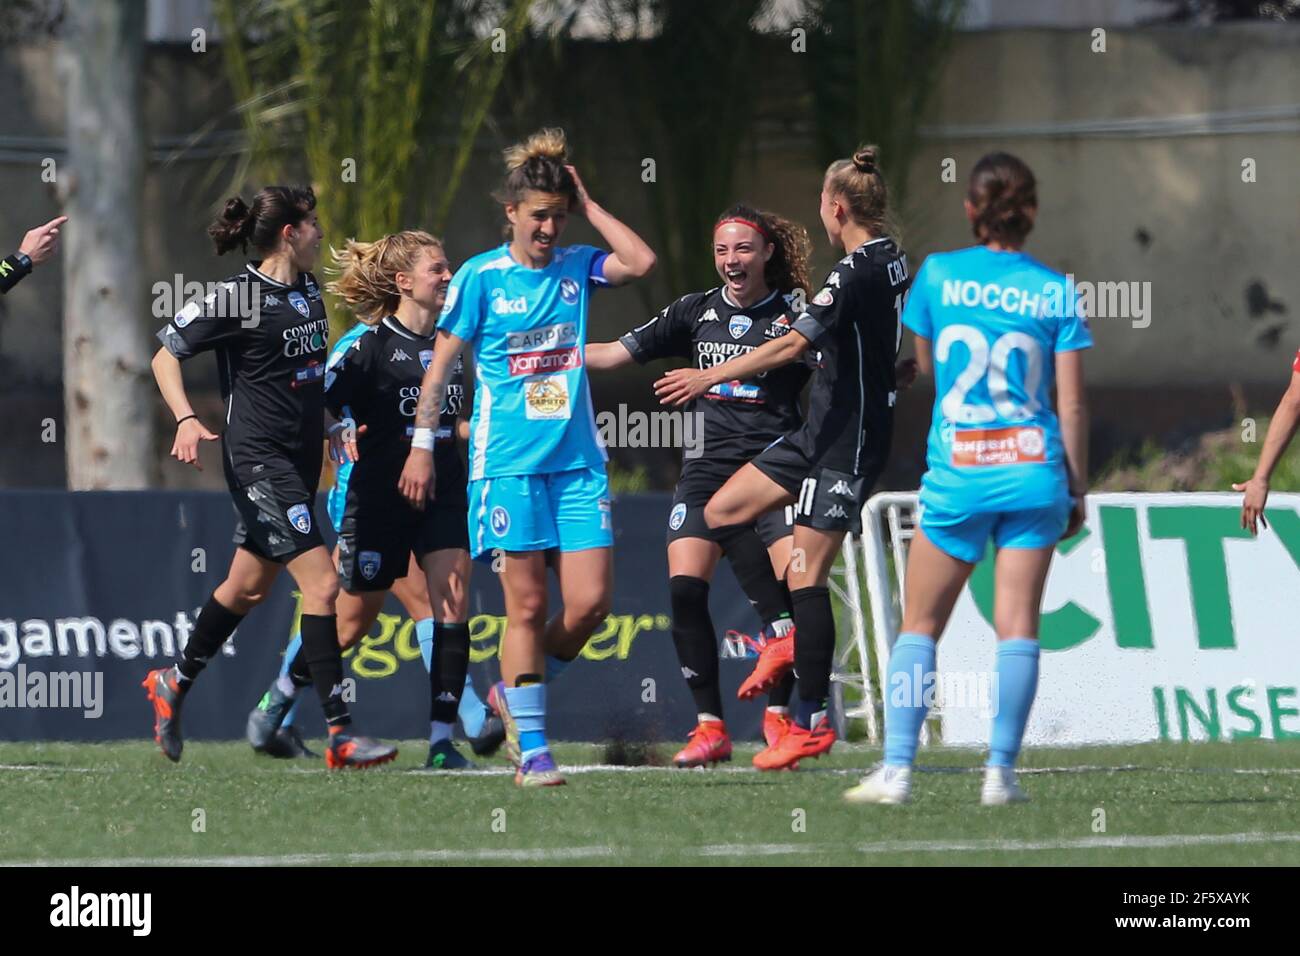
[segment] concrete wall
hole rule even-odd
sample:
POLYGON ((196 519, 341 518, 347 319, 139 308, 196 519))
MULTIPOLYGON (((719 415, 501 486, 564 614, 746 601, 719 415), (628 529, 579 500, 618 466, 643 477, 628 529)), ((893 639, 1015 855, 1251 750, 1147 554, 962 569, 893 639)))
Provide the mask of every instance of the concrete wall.
MULTIPOLYGON (((910 202, 901 216, 914 269, 928 252, 970 242, 961 210, 962 184, 975 158, 995 147, 1019 153, 1040 178, 1041 214, 1029 251, 1083 280, 1150 282, 1151 325, 1138 329, 1128 319, 1093 322, 1098 345, 1088 364, 1096 415, 1094 458, 1147 436, 1163 440, 1226 424, 1234 413, 1229 388, 1238 385, 1249 407, 1261 410, 1276 400, 1296 347, 1300 281, 1293 263, 1300 222, 1300 28, 1252 24, 1205 29, 1108 30, 1106 53, 1093 53, 1088 29, 961 33, 926 125, 927 136, 911 172, 910 202), (1242 183, 1241 161, 1255 160, 1257 182, 1242 183), (940 178, 947 158, 956 160, 957 183, 940 178)), ((60 376, 61 264, 43 267, 0 303, 0 397, 8 426, 0 466, 0 486, 57 486, 63 482, 62 447, 39 442, 41 419, 63 417, 60 376)), ((0 85, 15 92, 0 105, 0 245, 16 243, 24 229, 58 212, 52 188, 39 181, 43 156, 61 161, 62 97, 51 44, 0 49, 0 85)), ((801 102, 804 64, 777 42, 757 83, 761 141, 743 153, 735 196, 718 197, 718 209, 740 196, 809 224, 817 243, 816 268, 823 271, 836 258, 816 224, 820 174, 801 102)), ((213 255, 202 230, 229 184, 230 165, 192 154, 165 165, 161 147, 146 184, 145 286, 182 272, 188 280, 218 278, 236 266, 213 255)), ((593 195, 636 227, 649 231, 648 189, 672 189, 671 179, 644 185, 638 173, 647 149, 613 85, 565 111, 526 119, 530 126, 562 121, 582 143, 599 143, 588 166, 593 195)), ((167 144, 223 116, 229 107, 217 49, 194 55, 186 47, 158 46, 149 55, 146 114, 154 141, 167 144)), ((503 112, 487 134, 454 208, 447 244, 454 260, 499 241, 499 215, 487 197, 499 174, 498 150, 518 120, 503 112)), ((594 309, 594 335, 612 338, 676 295, 660 278, 640 289, 601 294, 594 309)), ((889 481, 901 485, 915 480, 929 396, 920 390, 900 404, 899 443, 889 481)), ((626 401, 648 408, 653 368, 594 382, 598 405, 626 401)), ((192 380, 207 409, 217 408, 214 368, 199 360, 192 380)), ((675 455, 616 456, 616 461, 648 463, 657 482, 672 481, 675 455)), ((167 485, 219 486, 220 475, 164 467, 167 485)), ((617 63, 618 51, 593 45, 579 54, 617 63)), ((575 222, 566 240, 594 241, 587 225, 575 222)), ((148 337, 161 322, 142 315, 140 334, 148 337)))

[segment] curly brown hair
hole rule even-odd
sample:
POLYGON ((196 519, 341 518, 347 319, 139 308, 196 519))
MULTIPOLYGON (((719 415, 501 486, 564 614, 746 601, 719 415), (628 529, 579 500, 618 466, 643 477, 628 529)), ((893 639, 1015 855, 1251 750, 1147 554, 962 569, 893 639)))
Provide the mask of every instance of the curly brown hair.
POLYGON ((776 247, 765 266, 764 277, 767 285, 787 295, 797 289, 809 290, 809 265, 812 243, 807 229, 801 225, 771 212, 755 208, 743 203, 737 203, 721 214, 715 222, 714 231, 727 220, 737 220, 755 224, 765 239, 776 247))

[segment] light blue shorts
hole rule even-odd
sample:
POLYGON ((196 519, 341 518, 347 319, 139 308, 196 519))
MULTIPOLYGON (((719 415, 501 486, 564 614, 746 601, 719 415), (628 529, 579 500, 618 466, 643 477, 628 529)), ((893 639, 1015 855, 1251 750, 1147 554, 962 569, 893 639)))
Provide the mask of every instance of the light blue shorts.
POLYGON ((468 489, 468 524, 471 553, 474 558, 497 549, 518 552, 557 549, 567 552, 612 546, 612 517, 607 475, 603 467, 576 469, 546 474, 504 476, 470 481, 468 489))
POLYGON ((1013 548, 1036 549, 1055 545, 1067 526, 1072 502, 1068 500, 1050 507, 1010 512, 964 513, 950 512, 928 506, 922 508, 920 526, 929 540, 946 553, 962 561, 977 563, 984 557, 988 541, 992 539, 997 548, 1013 548))

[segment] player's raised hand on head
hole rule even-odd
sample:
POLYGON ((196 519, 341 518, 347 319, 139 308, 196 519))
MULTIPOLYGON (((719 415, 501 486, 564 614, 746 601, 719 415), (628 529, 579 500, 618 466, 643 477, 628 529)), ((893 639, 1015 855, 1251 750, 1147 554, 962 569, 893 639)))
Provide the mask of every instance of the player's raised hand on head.
POLYGON ((209 430, 195 417, 189 417, 178 424, 175 440, 170 454, 182 463, 194 465, 197 469, 203 470, 199 460, 198 449, 201 442, 217 440, 219 436, 209 430))
POLYGON ((426 501, 433 498, 435 481, 435 470, 432 453, 419 448, 413 448, 409 454, 400 477, 398 487, 401 494, 416 511, 424 511, 426 501))
POLYGON ((574 179, 577 191, 577 199, 574 211, 585 216, 587 204, 590 198, 588 193, 575 166, 570 164, 565 167, 570 173, 574 179))
POLYGON ((27 256, 35 266, 49 259, 57 250, 60 227, 68 220, 68 216, 60 216, 42 225, 34 228, 26 233, 18 251, 27 256))
POLYGON ((661 378, 655 382, 655 392, 662 405, 681 405, 701 396, 711 387, 707 371, 690 368, 678 368, 669 371, 661 378))
POLYGON ((1243 483, 1232 483, 1232 489, 1244 493, 1241 521, 1241 527, 1249 530, 1252 535, 1258 535, 1258 525, 1262 525, 1266 530, 1268 526, 1264 511, 1269 490, 1269 482, 1262 478, 1254 477, 1243 483))

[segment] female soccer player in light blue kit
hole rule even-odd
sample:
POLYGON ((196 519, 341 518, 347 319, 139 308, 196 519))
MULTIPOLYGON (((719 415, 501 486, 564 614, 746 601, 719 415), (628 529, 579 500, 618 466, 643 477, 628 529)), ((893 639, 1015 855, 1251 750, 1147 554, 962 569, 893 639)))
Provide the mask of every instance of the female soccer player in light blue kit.
POLYGON ((439 323, 434 356, 423 378, 412 449, 398 487, 412 504, 421 508, 433 485, 432 439, 445 384, 458 354, 468 345, 475 357, 474 408, 470 428, 468 516, 471 556, 503 552, 502 582, 507 616, 501 663, 503 681, 492 688, 488 701, 505 722, 508 754, 517 767, 516 784, 530 787, 563 784, 545 738, 545 676, 552 679, 575 658, 609 610, 612 585, 612 529, 605 453, 596 428, 584 363, 590 293, 594 286, 615 286, 647 274, 655 264, 654 252, 636 234, 589 198, 574 168, 566 163, 564 136, 560 130, 544 130, 506 151, 507 177, 498 196, 509 222, 508 242, 469 259, 454 275, 439 323), (612 248, 608 253, 590 246, 557 246, 570 211, 584 215, 612 248), (546 568, 556 569, 565 608, 548 622, 546 568))
POLYGON ((981 802, 993 806, 1026 800, 1013 771, 1038 682, 1040 604, 1054 546, 1083 526, 1086 485, 1087 416, 1083 386, 1082 353, 1093 341, 1066 279, 1020 250, 1037 214, 1036 182, 1030 169, 1015 156, 997 152, 984 157, 973 167, 965 209, 980 246, 929 256, 916 276, 901 320, 915 335, 918 363, 923 373, 934 372, 936 396, 920 499, 922 515, 907 563, 903 628, 891 652, 884 695, 886 734, 883 765, 844 795, 856 803, 901 803, 909 800, 917 738, 926 715, 926 691, 934 679, 936 646, 963 586, 992 538, 995 549, 996 707, 981 802), (1050 395, 1055 381, 1059 414, 1053 412, 1050 395))

